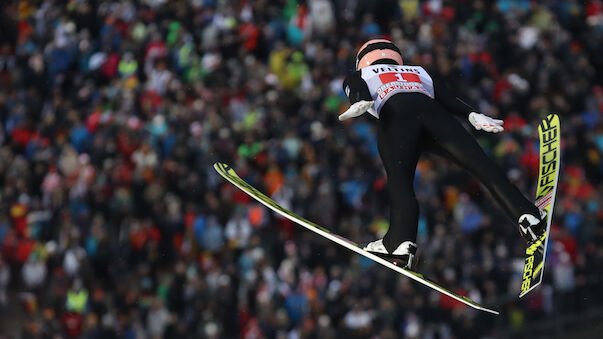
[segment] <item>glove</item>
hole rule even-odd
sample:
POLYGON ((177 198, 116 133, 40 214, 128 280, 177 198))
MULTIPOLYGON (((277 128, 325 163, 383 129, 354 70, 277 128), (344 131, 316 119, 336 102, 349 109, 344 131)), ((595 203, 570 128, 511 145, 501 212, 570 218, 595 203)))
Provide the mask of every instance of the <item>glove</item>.
POLYGON ((491 132, 496 133, 503 131, 504 129, 502 125, 504 120, 494 119, 483 114, 473 112, 470 113, 468 118, 469 122, 473 125, 476 130, 483 130, 487 132, 491 132))
POLYGON ((374 101, 367 101, 361 100, 351 105, 349 109, 340 115, 339 116, 339 120, 342 121, 351 118, 359 116, 365 113, 368 109, 372 107, 374 101))

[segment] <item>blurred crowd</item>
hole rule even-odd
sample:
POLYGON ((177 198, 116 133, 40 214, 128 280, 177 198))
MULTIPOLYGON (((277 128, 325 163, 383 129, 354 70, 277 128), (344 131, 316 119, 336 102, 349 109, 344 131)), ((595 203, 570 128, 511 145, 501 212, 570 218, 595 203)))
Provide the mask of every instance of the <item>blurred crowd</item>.
POLYGON ((600 0, 578 1, 258 0, 21 0, 7 0, 0 7, 0 333, 20 338, 453 338, 505 335, 525 330, 544 319, 557 319, 602 305, 603 235, 603 4, 600 0), (356 49, 369 38, 388 37, 400 47, 406 64, 420 65, 439 75, 482 112, 505 120, 504 134, 474 133, 482 146, 526 195, 533 196, 538 172, 538 143, 535 127, 546 114, 557 111, 561 115, 563 163, 543 286, 519 301, 524 245, 513 221, 506 218, 477 180, 450 162, 429 154, 422 157, 417 170, 415 190, 422 210, 419 226, 420 272, 481 303, 503 311, 499 318, 480 314, 277 217, 218 176, 211 165, 218 160, 232 165, 243 178, 289 209, 356 242, 378 239, 388 228, 386 178, 377 153, 374 126, 369 116, 340 123, 336 117, 349 105, 340 86, 345 73, 353 69, 356 49))

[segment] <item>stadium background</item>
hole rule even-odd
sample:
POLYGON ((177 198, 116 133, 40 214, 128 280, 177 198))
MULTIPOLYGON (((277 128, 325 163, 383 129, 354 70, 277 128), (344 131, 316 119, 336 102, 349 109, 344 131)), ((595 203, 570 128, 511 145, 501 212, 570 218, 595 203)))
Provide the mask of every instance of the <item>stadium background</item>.
POLYGON ((163 338, 356 338, 599 337, 603 318, 602 178, 603 174, 603 5, 601 1, 438 1, 282 0, 278 1, 150 0, 142 1, 6 0, 0 6, 0 333, 6 338, 163 338), (348 106, 340 87, 343 75, 353 67, 356 48, 372 37, 389 37, 401 48, 406 64, 419 64, 439 74, 484 113, 505 119, 505 134, 473 133, 525 194, 533 195, 538 161, 534 127, 547 112, 560 112, 563 129, 563 164, 544 284, 523 300, 518 299, 524 245, 513 222, 505 218, 476 180, 449 162, 427 154, 421 159, 416 176, 416 191, 422 211, 419 228, 420 270, 442 283, 503 312, 499 318, 474 312, 272 215, 212 172, 212 162, 230 162, 244 178, 298 213, 355 241, 374 240, 388 227, 384 173, 378 159, 371 119, 367 117, 340 124, 336 116, 348 106))

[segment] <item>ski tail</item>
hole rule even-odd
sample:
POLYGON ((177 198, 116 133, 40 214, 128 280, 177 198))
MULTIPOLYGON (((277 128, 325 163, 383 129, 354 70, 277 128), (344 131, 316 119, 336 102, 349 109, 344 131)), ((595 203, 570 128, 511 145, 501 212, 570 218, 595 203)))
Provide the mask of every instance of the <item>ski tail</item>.
POLYGON ((557 114, 550 114, 541 122, 538 128, 540 145, 540 155, 539 176, 536 194, 535 204, 540 209, 546 211, 547 215, 547 227, 546 231, 541 238, 527 247, 525 258, 520 297, 522 297, 539 285, 542 281, 543 277, 549 233, 552 219, 555 200, 560 169, 561 151, 560 143, 561 137, 560 121, 557 114))

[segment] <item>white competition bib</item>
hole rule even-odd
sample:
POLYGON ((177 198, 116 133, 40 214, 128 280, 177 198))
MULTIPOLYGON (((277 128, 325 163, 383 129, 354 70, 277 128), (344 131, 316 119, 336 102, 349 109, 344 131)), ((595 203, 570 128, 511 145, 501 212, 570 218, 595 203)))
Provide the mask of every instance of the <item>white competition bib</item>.
POLYGON ((374 101, 374 110, 368 110, 371 114, 378 118, 380 110, 386 101, 393 95, 397 93, 402 93, 417 92, 422 93, 433 99, 435 97, 434 92, 433 81, 429 74, 420 66, 376 65, 361 68, 361 77, 366 83, 374 101))

